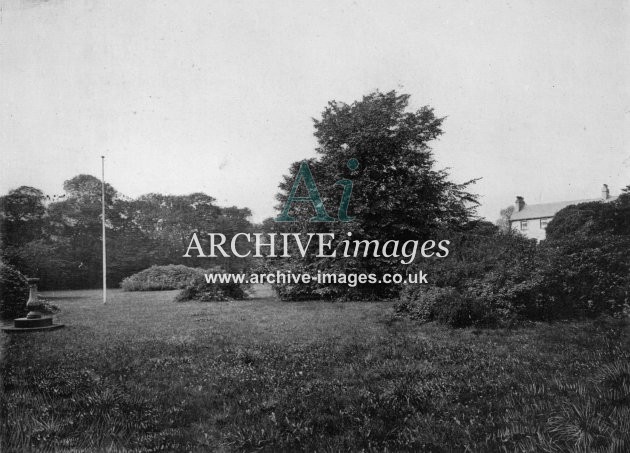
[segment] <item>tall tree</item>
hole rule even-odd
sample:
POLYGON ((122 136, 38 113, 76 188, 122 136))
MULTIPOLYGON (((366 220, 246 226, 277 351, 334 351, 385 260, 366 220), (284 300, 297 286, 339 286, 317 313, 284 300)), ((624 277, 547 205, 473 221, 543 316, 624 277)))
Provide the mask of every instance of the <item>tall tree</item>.
POLYGON ((3 247, 14 246, 20 246, 32 240, 39 238, 42 233, 43 219, 46 213, 45 201, 45 197, 41 190, 28 186, 22 186, 18 188, 10 191, 7 195, 0 197, 0 237, 3 247))
MULTIPOLYGON (((57 248, 57 258, 63 260, 69 269, 68 273, 73 281, 69 283, 74 287, 92 287, 98 285, 101 278, 101 216, 101 181, 94 176, 82 174, 64 182, 65 200, 49 204, 49 211, 50 220, 49 225, 50 233, 57 248)), ((109 231, 112 231, 111 219, 118 216, 113 210, 118 195, 115 189, 109 184, 105 184, 106 224, 109 231)))
POLYGON ((500 209, 500 217, 496 220, 496 224, 499 228, 501 232, 505 233, 509 233, 511 230, 511 224, 510 220, 515 208, 512 204, 504 209, 500 209))
POLYGON ((48 236, 46 230, 48 218, 45 202, 47 198, 41 190, 28 186, 23 186, 10 191, 7 195, 0 197, 0 251, 4 260, 8 263, 17 267, 24 275, 41 277, 41 269, 47 268, 45 263, 52 259, 52 249, 47 243, 48 236))
POLYGON ((192 233, 197 233, 198 238, 205 244, 209 233, 222 233, 226 235, 229 241, 232 236, 238 232, 247 232, 251 230, 251 224, 247 218, 251 216, 251 212, 248 208, 226 207, 217 206, 213 197, 203 193, 196 193, 185 195, 166 195, 151 193, 142 196, 130 203, 131 215, 141 230, 151 238, 159 243, 159 258, 162 263, 179 263, 191 266, 207 267, 217 265, 221 266, 227 269, 236 268, 243 268, 237 263, 243 264, 243 260, 239 260, 219 258, 214 259, 200 258, 182 258, 189 244, 192 233))
MULTIPOLYGON (((204 232, 211 230, 220 214, 221 209, 215 205, 215 198, 202 193, 197 193, 186 195, 164 195, 156 193, 151 193, 142 196, 132 202, 134 220, 145 234, 154 240, 160 243, 160 257, 163 262, 180 263, 191 234, 196 231, 202 236, 204 232)), ((190 259, 186 264, 191 264, 190 259)))
MULTIPOLYGON (((318 158, 307 161, 327 215, 336 219, 340 213, 348 222, 308 222, 318 212, 310 202, 293 202, 288 214, 297 220, 292 223, 276 223, 275 231, 312 232, 333 232, 337 239, 347 239, 346 233, 351 231, 353 240, 405 241, 435 239, 431 237, 436 231, 463 225, 473 216, 477 205, 477 196, 467 191, 469 186, 475 180, 460 184, 450 181, 446 170, 436 169, 430 142, 441 135, 443 119, 435 115, 433 109, 427 106, 415 111, 407 111, 410 96, 393 91, 386 93, 374 92, 351 104, 334 101, 329 102, 320 119, 314 121, 318 158), (337 183, 343 180, 353 181, 352 194, 346 211, 340 210, 342 195, 348 183, 337 183)), ((298 268, 305 272, 323 269, 333 272, 381 273, 407 270, 398 258, 359 257, 350 259, 315 258, 311 252, 306 259, 298 258, 271 261, 271 265, 283 268, 298 268)), ((394 285, 361 285, 354 289, 344 285, 323 288, 313 285, 308 295, 336 298, 388 297, 396 294, 399 288, 394 285)), ((300 172, 301 162, 295 162, 280 185, 278 209, 283 210, 300 172)), ((302 184, 294 196, 308 196, 306 185, 302 184)))

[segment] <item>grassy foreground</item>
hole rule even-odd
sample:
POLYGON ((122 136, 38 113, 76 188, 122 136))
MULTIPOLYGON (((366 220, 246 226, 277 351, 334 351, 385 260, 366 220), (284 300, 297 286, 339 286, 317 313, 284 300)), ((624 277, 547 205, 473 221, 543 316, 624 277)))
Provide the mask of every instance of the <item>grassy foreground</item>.
POLYGON ((45 294, 63 310, 56 318, 68 327, 52 332, 3 336, 0 451, 220 451, 239 450, 296 451, 403 451, 630 451, 630 355, 626 325, 616 321, 546 324, 511 330, 457 330, 393 319, 391 303, 286 303, 269 296, 248 301, 211 303, 173 303, 176 292, 125 293, 111 290, 109 304, 102 306, 99 291, 69 291, 45 294))

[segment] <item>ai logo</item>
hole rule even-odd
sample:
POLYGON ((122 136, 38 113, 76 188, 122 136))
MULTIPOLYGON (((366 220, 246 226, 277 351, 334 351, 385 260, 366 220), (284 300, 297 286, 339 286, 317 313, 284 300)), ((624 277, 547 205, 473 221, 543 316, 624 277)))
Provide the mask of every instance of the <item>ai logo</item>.
MULTIPOLYGON (((277 222, 294 222, 296 219, 288 214, 293 202, 310 202, 313 206, 317 215, 309 219, 310 222, 334 222, 336 219, 328 215, 322 201, 318 190, 308 164, 304 160, 301 164, 296 178, 281 214, 274 220, 277 222), (308 192, 308 197, 300 197, 296 196, 299 185, 303 180, 308 192)), ((338 220, 342 222, 351 222, 355 217, 348 217, 347 211, 351 196, 353 184, 352 180, 343 179, 336 182, 334 185, 338 185, 343 187, 343 192, 338 211, 338 220)), ((347 163, 348 168, 354 171, 359 167, 359 163, 355 158, 351 158, 347 163)))

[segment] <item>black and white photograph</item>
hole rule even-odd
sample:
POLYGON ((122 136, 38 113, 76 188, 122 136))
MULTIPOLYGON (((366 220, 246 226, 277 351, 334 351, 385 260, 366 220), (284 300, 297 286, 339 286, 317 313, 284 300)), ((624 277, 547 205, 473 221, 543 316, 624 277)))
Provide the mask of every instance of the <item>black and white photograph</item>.
POLYGON ((0 452, 567 452, 630 453, 630 2, 626 0, 311 0, 0 0, 0 452))

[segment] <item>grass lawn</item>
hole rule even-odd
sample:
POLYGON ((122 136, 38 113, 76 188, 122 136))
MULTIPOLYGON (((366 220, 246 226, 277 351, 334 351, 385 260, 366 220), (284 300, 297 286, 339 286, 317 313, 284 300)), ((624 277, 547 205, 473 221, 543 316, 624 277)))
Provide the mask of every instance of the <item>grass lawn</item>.
POLYGON ((156 451, 222 451, 239 450, 296 451, 403 451, 568 451, 630 451, 630 354, 626 324, 612 319, 578 323, 539 324, 509 330, 451 329, 434 324, 420 325, 412 321, 393 319, 392 303, 363 303, 281 302, 270 296, 235 302, 173 302, 176 292, 134 292, 110 291, 108 305, 102 305, 100 291, 47 292, 45 296, 62 309, 56 320, 67 325, 64 329, 39 333, 0 335, 3 344, 1 451, 156 451))

